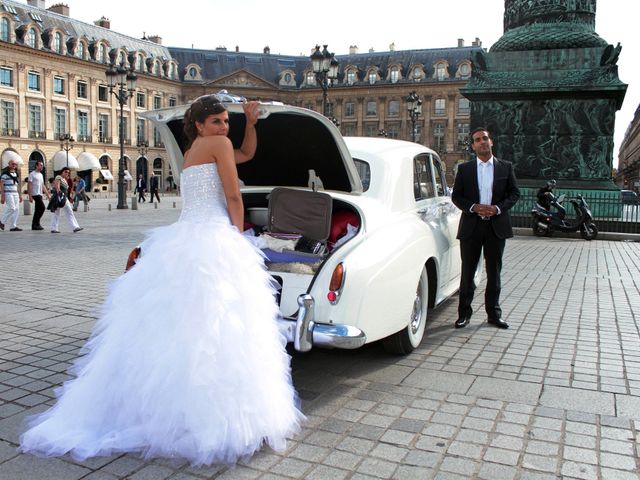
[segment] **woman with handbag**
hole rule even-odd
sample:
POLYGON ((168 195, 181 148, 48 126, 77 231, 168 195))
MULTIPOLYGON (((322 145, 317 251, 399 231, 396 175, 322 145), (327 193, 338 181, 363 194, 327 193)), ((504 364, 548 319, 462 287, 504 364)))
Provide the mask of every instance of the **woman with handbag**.
POLYGON ((53 189, 51 202, 49 208, 52 212, 51 233, 60 233, 59 229, 60 213, 63 211, 69 224, 73 227, 73 232, 78 232, 82 230, 77 221, 74 214, 68 198, 70 175, 70 169, 64 166, 59 175, 55 177, 53 184, 53 189))

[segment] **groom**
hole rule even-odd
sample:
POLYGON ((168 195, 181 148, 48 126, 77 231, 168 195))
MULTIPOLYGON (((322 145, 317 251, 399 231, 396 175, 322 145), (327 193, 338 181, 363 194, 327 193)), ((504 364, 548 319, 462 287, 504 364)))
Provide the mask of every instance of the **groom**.
POLYGON ((460 241, 462 268, 459 295, 458 317, 454 328, 463 328, 469 323, 472 313, 471 304, 475 289, 474 276, 481 254, 484 253, 487 277, 487 284, 485 294, 485 307, 489 323, 499 328, 508 329, 508 324, 501 318, 502 312, 499 302, 501 286, 500 276, 502 265, 502 259, 506 239, 513 236, 512 228, 508 211, 516 203, 520 196, 512 163, 493 157, 491 135, 485 127, 478 127, 471 133, 472 147, 478 158, 460 165, 454 182, 452 201, 462 212, 457 237, 460 241))

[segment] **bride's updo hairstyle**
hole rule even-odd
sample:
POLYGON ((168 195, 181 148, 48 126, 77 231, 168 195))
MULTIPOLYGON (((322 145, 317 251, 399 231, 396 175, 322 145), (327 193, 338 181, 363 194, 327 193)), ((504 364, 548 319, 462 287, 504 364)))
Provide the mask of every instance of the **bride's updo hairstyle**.
POLYGON ((212 94, 213 95, 208 95, 202 96, 193 101, 189 108, 185 113, 183 124, 184 124, 183 130, 188 142, 186 148, 188 149, 198 135, 197 122, 203 123, 209 115, 223 113, 226 109, 217 96, 212 94))

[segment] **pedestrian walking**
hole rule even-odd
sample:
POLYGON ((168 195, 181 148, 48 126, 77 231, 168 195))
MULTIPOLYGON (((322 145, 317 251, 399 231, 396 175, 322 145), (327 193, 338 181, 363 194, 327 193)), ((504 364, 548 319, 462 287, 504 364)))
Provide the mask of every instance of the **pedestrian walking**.
POLYGON ((134 193, 137 191, 138 195, 138 202, 146 202, 146 198, 145 198, 144 194, 146 190, 146 183, 141 173, 138 177, 135 188, 134 193))
POLYGON ((471 304, 475 289, 474 275, 482 252, 484 256, 487 276, 487 284, 485 294, 485 307, 489 323, 499 328, 507 329, 509 326, 502 318, 502 312, 499 301, 501 286, 500 276, 502 265, 502 259, 506 239, 513 236, 511 222, 508 212, 520 197, 512 163, 494 158, 492 151, 493 142, 487 128, 481 127, 475 129, 471 134, 472 148, 478 158, 460 165, 454 182, 452 201, 462 212, 457 237, 460 241, 462 268, 459 295, 458 318, 455 324, 455 328, 463 328, 469 323, 472 313, 471 304))
POLYGON ((35 211, 32 220, 32 230, 44 230, 40 222, 45 210, 45 206, 43 198, 43 192, 49 200, 51 197, 49 190, 45 185, 42 171, 44 166, 42 160, 36 160, 34 171, 31 171, 28 177, 28 185, 29 203, 35 203, 35 211))
POLYGON ((85 207, 89 207, 88 206, 89 199, 86 193, 86 183, 84 179, 77 174, 75 181, 75 194, 73 204, 73 211, 77 211, 80 200, 82 200, 85 207))
POLYGON ((76 219, 68 197, 70 174, 70 169, 64 166, 59 175, 55 177, 54 182, 51 202, 49 208, 53 213, 51 225, 51 233, 60 233, 59 228, 60 213, 63 211, 67 220, 74 232, 78 232, 84 229, 79 225, 76 219))
POLYGON ((7 167, 0 177, 0 188, 1 202, 5 207, 0 223, 0 229, 5 231, 5 226, 8 226, 10 231, 23 231, 17 225, 19 214, 19 205, 23 200, 20 188, 20 180, 17 173, 17 162, 14 160, 10 160, 7 167))
POLYGON ((157 199, 158 204, 160 200, 158 192, 159 184, 157 175, 156 177, 152 171, 150 174, 149 182, 150 192, 150 201, 153 202, 154 194, 157 199))

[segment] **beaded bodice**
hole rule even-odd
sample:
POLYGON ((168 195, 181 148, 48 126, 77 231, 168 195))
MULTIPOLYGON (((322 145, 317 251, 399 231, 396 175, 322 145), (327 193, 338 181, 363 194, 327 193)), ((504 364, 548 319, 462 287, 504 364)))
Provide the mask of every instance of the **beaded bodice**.
POLYGON ((229 224, 228 210, 221 180, 218 174, 217 164, 213 163, 194 165, 187 168, 181 173, 181 185, 182 211, 179 221, 203 222, 208 221, 222 221, 229 224))

